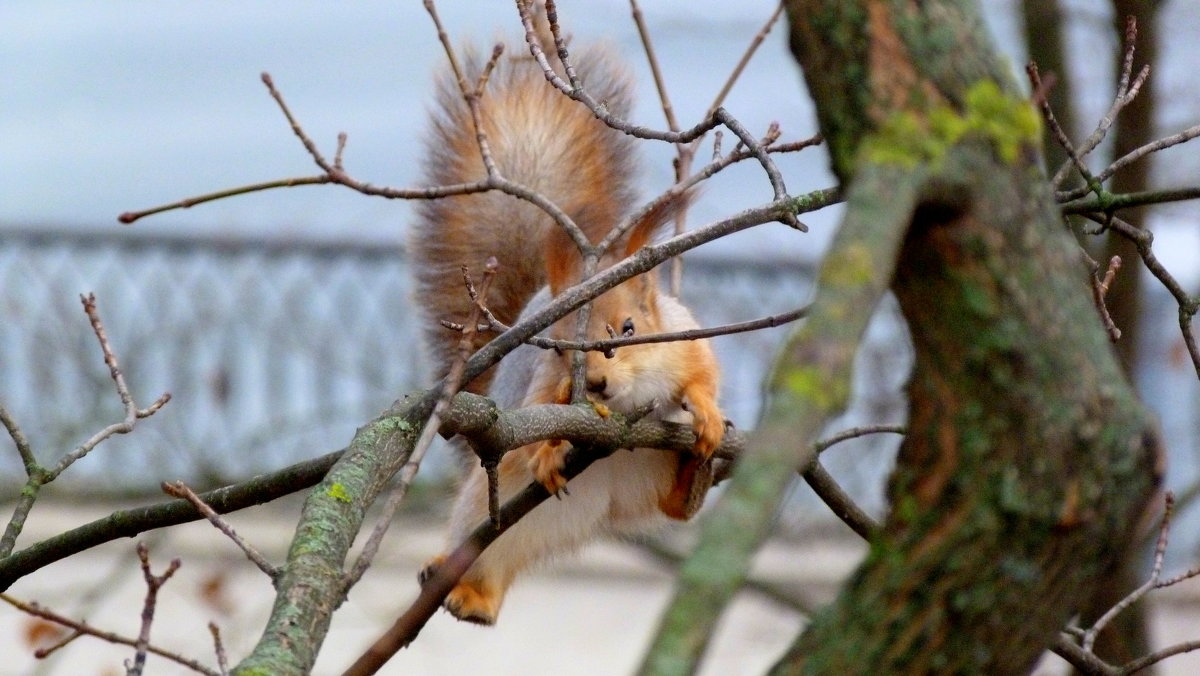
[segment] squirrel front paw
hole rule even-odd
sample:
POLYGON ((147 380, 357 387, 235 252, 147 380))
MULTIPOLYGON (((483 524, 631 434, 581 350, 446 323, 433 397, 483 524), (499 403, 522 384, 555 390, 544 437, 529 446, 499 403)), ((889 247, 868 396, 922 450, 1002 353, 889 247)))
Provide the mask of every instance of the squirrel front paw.
POLYGON ((539 482, 552 495, 558 495, 560 491, 566 493, 567 480, 561 473, 565 465, 566 443, 560 440, 552 440, 543 443, 534 450, 530 459, 528 467, 535 480, 539 482))
POLYGON ((692 415, 693 420, 692 427, 697 438, 693 450, 694 454, 707 460, 720 445, 723 439, 725 431, 724 417, 714 401, 710 398, 698 398, 687 401, 687 409, 692 415))

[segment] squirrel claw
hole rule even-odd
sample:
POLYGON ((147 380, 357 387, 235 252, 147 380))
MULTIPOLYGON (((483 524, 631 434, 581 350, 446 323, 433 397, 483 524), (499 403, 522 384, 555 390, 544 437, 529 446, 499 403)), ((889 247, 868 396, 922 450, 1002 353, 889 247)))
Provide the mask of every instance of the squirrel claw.
POLYGON ((535 479, 551 494, 561 499, 559 492, 569 495, 566 488, 567 480, 561 472, 565 465, 565 443, 559 440, 553 440, 542 444, 533 453, 529 463, 529 470, 535 479))
POLYGON ((692 425, 696 438, 693 450, 694 455, 707 460, 720 445, 723 439, 726 429, 726 420, 714 401, 709 397, 690 397, 688 409, 692 416, 692 425))

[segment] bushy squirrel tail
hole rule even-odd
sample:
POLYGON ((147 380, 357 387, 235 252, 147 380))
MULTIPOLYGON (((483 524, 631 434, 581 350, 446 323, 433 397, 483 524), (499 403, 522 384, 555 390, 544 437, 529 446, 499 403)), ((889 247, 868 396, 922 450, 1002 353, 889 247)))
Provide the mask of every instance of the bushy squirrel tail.
MULTIPOLYGON (((502 177, 545 196, 571 218, 595 244, 627 215, 634 198, 634 144, 630 138, 599 121, 582 105, 566 97, 547 82, 542 70, 522 46, 510 48, 501 58, 480 99, 483 127, 495 163, 502 177)), ((441 379, 451 367, 461 335, 440 325, 441 320, 465 323, 471 304, 460 269, 466 264, 477 283, 488 258, 494 255, 500 264, 486 303, 498 320, 511 326, 532 296, 546 283, 546 238, 558 226, 542 210, 528 202, 495 190, 420 202, 410 235, 409 254, 416 271, 416 292, 435 378, 441 379)), ((424 178, 427 185, 437 186, 476 182, 487 178, 474 125, 452 72, 439 75, 435 105, 424 148, 424 178)), ((629 75, 603 49, 591 48, 572 53, 589 92, 617 115, 627 116, 632 99, 629 75)), ((486 60, 476 53, 463 58, 466 81, 473 87, 486 60)), ((464 388, 480 394, 487 391, 494 368, 464 388)), ((473 351, 494 338, 496 332, 484 331, 476 335, 473 351)))

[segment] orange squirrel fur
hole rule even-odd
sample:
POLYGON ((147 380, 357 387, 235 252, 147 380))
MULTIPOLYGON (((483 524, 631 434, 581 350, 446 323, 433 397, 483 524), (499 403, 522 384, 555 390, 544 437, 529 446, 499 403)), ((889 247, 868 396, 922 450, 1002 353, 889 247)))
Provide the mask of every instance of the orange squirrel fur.
MULTIPOLYGON (((719 374, 716 360, 706 340, 617 347, 610 358, 596 351, 586 353, 587 397, 602 415, 611 410, 629 413, 655 403, 651 417, 691 424, 698 438, 691 454, 648 449, 622 450, 596 462, 571 482, 561 500, 546 501, 500 536, 476 561, 445 600, 445 607, 459 619, 484 624, 494 623, 506 591, 519 571, 555 554, 572 550, 601 534, 633 532, 692 515, 696 508, 696 474, 724 438, 724 418, 716 402, 719 374)), ((537 309, 580 278, 580 257, 569 237, 538 207, 497 191, 423 202, 409 244, 418 280, 417 292, 438 377, 448 372, 460 335, 439 325, 440 319, 464 323, 470 304, 462 284, 461 265, 479 273, 490 255, 500 263, 485 304, 501 322, 512 325, 529 308, 537 309)), ((532 58, 502 58, 480 99, 484 129, 501 174, 546 196, 574 220, 594 244, 626 217, 633 201, 633 145, 630 138, 595 119, 587 109, 550 87, 532 58)), ((660 289, 653 270, 623 283, 593 300, 587 339, 669 332, 698 328, 688 309, 660 289)), ((570 354, 523 346, 464 389, 489 395, 503 408, 571 401, 570 354)), ((451 75, 442 76, 424 168, 429 185, 445 185, 479 180, 485 174, 471 117, 451 75)), ((550 439, 507 452, 499 465, 500 501, 506 501, 535 479, 555 494, 567 483, 560 473, 568 444, 550 439)), ((628 113, 631 86, 626 75, 604 51, 577 50, 579 69, 591 93, 619 116, 628 113)), ((487 516, 487 476, 477 463, 463 480, 453 511, 447 551, 455 547, 487 516)), ((601 269, 645 246, 668 213, 657 213, 634 226, 619 252, 601 261, 601 269)), ((573 339, 576 323, 574 312, 550 327, 554 338, 573 339)), ((482 65, 471 57, 466 77, 473 82, 482 65)), ((477 338, 476 349, 495 336, 484 331, 477 338)), ((437 556, 423 572, 423 578, 444 558, 437 556)))

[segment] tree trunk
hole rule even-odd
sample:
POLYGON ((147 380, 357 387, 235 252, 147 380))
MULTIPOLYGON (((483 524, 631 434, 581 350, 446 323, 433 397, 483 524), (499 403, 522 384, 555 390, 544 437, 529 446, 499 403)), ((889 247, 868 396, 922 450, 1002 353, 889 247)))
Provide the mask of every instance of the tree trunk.
POLYGON ((814 98, 835 171, 850 189, 865 177, 900 168, 923 178, 891 285, 912 331, 916 357, 910 390, 910 427, 888 487, 892 510, 868 557, 832 606, 820 614, 777 666, 778 673, 1025 673, 1089 594, 1089 586, 1129 546, 1133 527, 1156 483, 1156 436, 1120 369, 1092 302, 1078 248, 1062 224, 1039 163, 1040 130, 1034 110, 1020 96, 1006 65, 988 44, 976 4, 962 0, 790 0, 791 44, 814 98))

